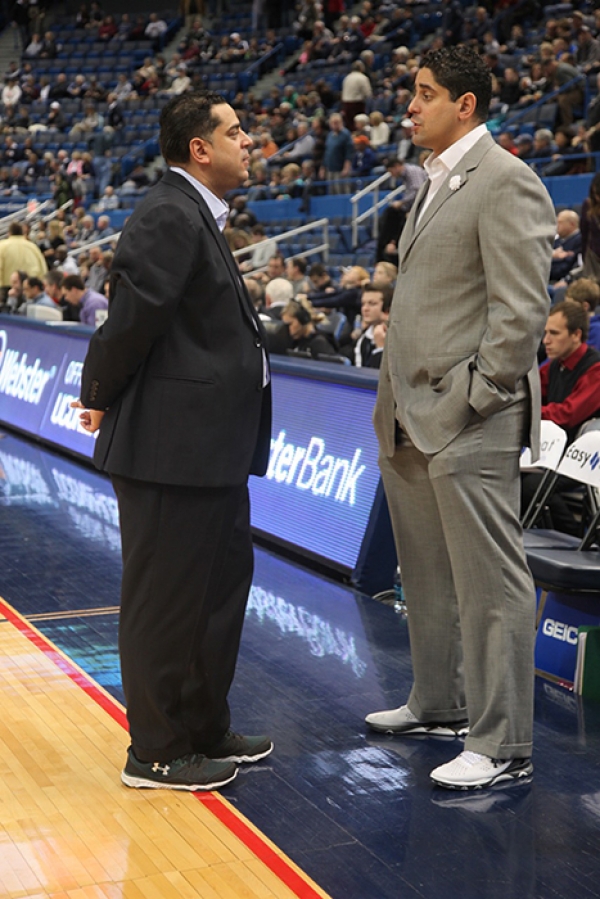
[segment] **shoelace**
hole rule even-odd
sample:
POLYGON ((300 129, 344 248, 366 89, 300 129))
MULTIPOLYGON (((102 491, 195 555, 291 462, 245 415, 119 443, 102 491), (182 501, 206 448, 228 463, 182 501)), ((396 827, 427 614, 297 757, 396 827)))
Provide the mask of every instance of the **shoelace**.
POLYGON ((466 750, 461 753, 461 761, 465 762, 468 766, 472 766, 481 762, 481 760, 487 758, 481 754, 466 750))

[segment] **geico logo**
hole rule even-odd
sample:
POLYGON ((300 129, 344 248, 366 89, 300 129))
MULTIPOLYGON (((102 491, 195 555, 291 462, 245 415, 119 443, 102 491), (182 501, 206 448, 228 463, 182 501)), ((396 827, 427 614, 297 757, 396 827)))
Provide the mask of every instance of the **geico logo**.
POLYGON ((548 618, 544 620, 542 630, 544 635, 563 642, 567 642, 570 644, 577 644, 578 638, 577 631, 577 627, 568 625, 562 622, 548 618))
POLYGON ((42 367, 40 358, 36 358, 34 363, 27 365, 27 352, 20 355, 18 351, 8 349, 7 344, 7 336, 3 330, 0 334, 0 392, 20 400, 36 405, 40 402, 45 386, 56 374, 56 365, 51 366, 47 371, 42 367))
POLYGON ((272 441, 267 478, 282 484, 293 485, 299 490, 311 491, 314 495, 328 497, 332 495, 337 502, 347 502, 351 505, 355 504, 357 483, 366 466, 359 463, 362 450, 356 449, 351 460, 325 453, 325 442, 322 438, 313 436, 306 447, 296 445, 286 442, 286 434, 283 429, 272 441))

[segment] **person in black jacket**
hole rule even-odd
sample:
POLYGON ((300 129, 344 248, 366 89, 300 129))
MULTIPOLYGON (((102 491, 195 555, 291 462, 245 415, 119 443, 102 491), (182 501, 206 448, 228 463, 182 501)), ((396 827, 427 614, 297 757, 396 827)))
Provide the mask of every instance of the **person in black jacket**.
POLYGON ((112 262, 109 317, 92 338, 81 379, 82 427, 98 434, 94 459, 97 466, 110 474, 119 503, 123 556, 120 644, 122 676, 132 743, 121 779, 127 786, 194 790, 218 788, 236 776, 235 763, 253 762, 268 755, 274 746, 268 737, 245 737, 231 732, 227 696, 233 678, 253 566, 247 482, 249 473, 265 474, 270 450, 270 379, 263 330, 222 232, 229 210, 222 197, 247 179, 251 139, 243 132, 236 113, 219 94, 203 91, 183 93, 169 101, 161 113, 161 149, 169 170, 135 210, 124 229, 112 262))
POLYGON ((296 351, 304 354, 308 353, 314 358, 321 355, 336 355, 336 349, 326 336, 316 330, 311 311, 308 307, 297 301, 291 301, 283 310, 281 320, 288 325, 289 332, 292 342, 291 352, 296 351))

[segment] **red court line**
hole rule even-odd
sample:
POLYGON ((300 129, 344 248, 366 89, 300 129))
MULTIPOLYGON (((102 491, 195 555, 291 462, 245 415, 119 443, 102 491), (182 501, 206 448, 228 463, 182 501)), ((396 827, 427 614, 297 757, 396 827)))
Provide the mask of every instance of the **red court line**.
MULTIPOLYGON (((323 894, 319 893, 293 869, 283 857, 279 855, 265 842, 261 836, 245 823, 217 793, 195 793, 194 796, 252 852, 284 884, 300 899, 323 899, 323 894)), ((0 613, 51 661, 119 724, 126 730, 128 726, 125 712, 113 698, 103 692, 93 680, 66 657, 42 634, 0 597, 0 613)))

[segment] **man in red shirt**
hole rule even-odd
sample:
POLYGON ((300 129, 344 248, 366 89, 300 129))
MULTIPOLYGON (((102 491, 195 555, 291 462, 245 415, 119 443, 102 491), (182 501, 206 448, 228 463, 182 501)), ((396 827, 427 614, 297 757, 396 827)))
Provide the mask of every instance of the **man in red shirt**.
MULTIPOLYGON (((545 329, 543 341, 548 359, 540 368, 542 396, 541 418, 552 421, 567 431, 569 443, 573 441, 581 424, 590 419, 600 415, 600 352, 585 343, 589 330, 589 317, 581 304, 571 300, 565 300, 551 308, 545 329)), ((566 478, 560 478, 548 504, 554 528, 567 533, 578 534, 579 526, 570 508, 561 494, 573 489, 573 482, 566 478)), ((541 475, 533 473, 524 476, 522 484, 522 498, 523 510, 527 507, 537 488, 541 475)))

